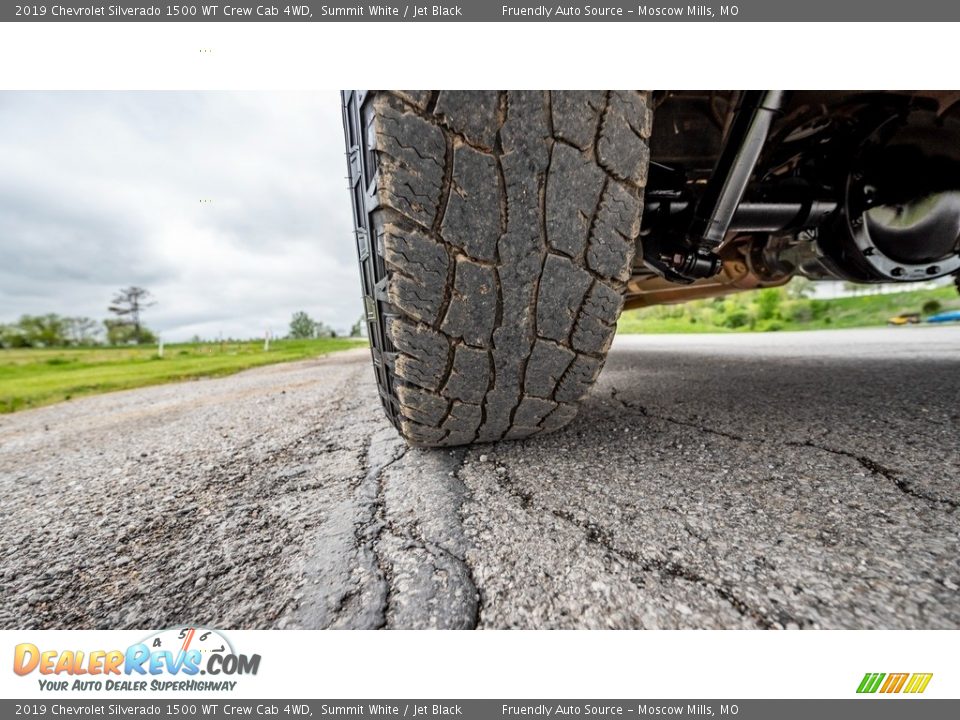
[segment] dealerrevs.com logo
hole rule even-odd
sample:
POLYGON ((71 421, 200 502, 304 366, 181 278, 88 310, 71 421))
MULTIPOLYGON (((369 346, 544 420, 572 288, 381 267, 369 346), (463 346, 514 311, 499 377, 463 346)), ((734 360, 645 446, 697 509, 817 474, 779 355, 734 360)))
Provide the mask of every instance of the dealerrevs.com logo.
POLYGON ((29 676, 36 673, 40 689, 46 691, 115 691, 120 692, 165 691, 233 691, 238 683, 233 677, 257 674, 261 659, 259 654, 246 655, 236 652, 228 639, 219 631, 198 627, 181 627, 162 631, 122 650, 107 650, 45 649, 30 643, 22 643, 15 646, 13 669, 18 676, 29 676))
POLYGON ((868 673, 864 675, 856 691, 859 694, 871 694, 875 693, 890 694, 904 693, 909 694, 919 694, 924 692, 933 677, 932 673, 868 673))

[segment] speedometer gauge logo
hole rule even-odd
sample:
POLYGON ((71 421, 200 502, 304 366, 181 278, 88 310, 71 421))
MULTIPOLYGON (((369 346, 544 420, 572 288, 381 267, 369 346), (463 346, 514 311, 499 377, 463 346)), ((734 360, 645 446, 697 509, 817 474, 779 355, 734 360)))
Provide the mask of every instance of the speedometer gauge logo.
POLYGON ((178 653, 185 653, 191 650, 199 651, 204 659, 213 653, 226 654, 234 654, 234 649, 231 643, 220 631, 203 627, 175 627, 158 632, 141 641, 153 651, 168 651, 173 652, 175 657, 178 653))

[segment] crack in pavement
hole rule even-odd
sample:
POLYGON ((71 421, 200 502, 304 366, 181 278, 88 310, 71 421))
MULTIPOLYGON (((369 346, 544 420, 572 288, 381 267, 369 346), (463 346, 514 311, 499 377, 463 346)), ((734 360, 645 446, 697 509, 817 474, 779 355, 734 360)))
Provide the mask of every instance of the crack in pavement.
MULTIPOLYGON (((457 450, 458 456, 458 461, 449 475, 455 479, 462 489, 463 496, 457 510, 461 530, 466 536, 466 503, 475 501, 474 495, 461 476, 467 454, 467 449, 457 450)), ((463 557, 459 559, 463 564, 476 597, 475 611, 470 624, 470 629, 475 629, 481 627, 483 609, 485 601, 482 589, 476 578, 474 569, 468 558, 468 553, 464 552, 463 557)))
MULTIPOLYGON (((587 541, 600 547, 609 555, 624 565, 631 564, 637 566, 641 571, 652 573, 665 580, 682 580, 705 587, 734 608, 741 616, 750 619, 761 629, 772 629, 786 626, 768 618, 762 611, 751 606, 730 589, 676 562, 647 557, 631 550, 619 547, 615 543, 615 535, 612 530, 592 521, 581 521, 572 512, 535 503, 533 494, 520 489, 513 480, 508 469, 501 465, 503 473, 493 472, 494 483, 519 502, 522 508, 546 512, 581 531, 587 541)), ((802 626, 810 624, 804 620, 788 617, 787 621, 802 626)), ((635 585, 642 588, 642 583, 638 583, 632 578, 635 585)))
POLYGON ((374 577, 376 607, 374 613, 376 618, 375 629, 386 627, 393 592, 389 566, 379 549, 386 523, 384 518, 385 506, 383 478, 384 471, 405 456, 409 448, 388 430, 369 435, 361 459, 361 466, 364 472, 357 491, 357 502, 360 508, 367 508, 368 519, 357 523, 355 531, 358 559, 366 563, 366 568, 374 577))
POLYGON ((391 571, 388 579, 395 591, 388 617, 388 626, 412 627, 431 626, 465 629, 476 627, 480 612, 480 597, 473 571, 466 557, 470 546, 463 530, 462 510, 467 490, 457 474, 468 450, 460 448, 455 450, 439 451, 414 450, 383 475, 385 531, 381 541, 384 556, 388 557, 391 571), (426 626, 424 618, 433 618, 426 626))
POLYGON ((322 605, 324 593, 341 590, 347 578, 349 590, 343 591, 323 626, 382 628, 399 627, 429 627, 474 628, 480 619, 480 597, 473 571, 467 559, 468 545, 463 531, 461 514, 467 491, 458 474, 467 450, 441 452, 410 449, 388 426, 380 431, 367 436, 358 459, 361 471, 345 503, 335 509, 317 554, 338 556, 341 567, 334 573, 321 574, 312 602, 322 605), (354 516, 351 547, 345 548, 337 544, 339 516, 354 516))
POLYGON ((957 510, 958 503, 952 499, 934 496, 917 489, 907 480, 901 477, 899 471, 891 469, 867 456, 853 452, 818 444, 808 439, 803 441, 785 441, 784 444, 794 447, 802 447, 811 448, 835 455, 852 459, 859 463, 864 469, 893 483, 896 488, 904 494, 928 502, 945 505, 948 513, 957 510))
MULTIPOLYGON (((946 506, 950 513, 958 508, 958 501, 929 494, 917 489, 913 484, 900 476, 900 471, 894 470, 867 456, 850 451, 818 444, 809 439, 802 441, 782 441, 783 445, 799 448, 809 448, 854 460, 871 473, 889 480, 902 493, 921 500, 946 506)), ((653 414, 645 406, 620 398, 618 388, 612 388, 611 398, 625 409, 638 412, 641 416, 695 429, 701 432, 721 436, 738 442, 766 444, 778 442, 767 438, 747 437, 714 428, 697 422, 683 420, 670 416, 653 414)))
POLYGON ((611 392, 611 398, 625 409, 638 412, 645 417, 695 429, 708 434, 716 435, 741 442, 756 442, 763 443, 767 441, 762 438, 750 438, 714 428, 692 421, 681 420, 672 416, 652 414, 645 406, 620 398, 618 389, 613 388, 611 392))

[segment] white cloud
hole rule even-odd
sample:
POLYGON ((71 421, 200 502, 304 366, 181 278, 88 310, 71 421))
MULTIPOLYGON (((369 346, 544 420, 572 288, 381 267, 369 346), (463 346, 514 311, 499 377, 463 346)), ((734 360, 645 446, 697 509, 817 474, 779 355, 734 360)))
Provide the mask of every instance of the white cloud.
POLYGON ((359 285, 353 244, 338 95, 334 93, 28 93, 2 92, 0 100, 0 321, 15 319, 19 314, 53 312, 102 318, 114 289, 136 283, 150 288, 159 303, 146 314, 148 324, 172 342, 192 335, 250 337, 285 332, 291 314, 300 309, 343 330, 360 316, 359 285))

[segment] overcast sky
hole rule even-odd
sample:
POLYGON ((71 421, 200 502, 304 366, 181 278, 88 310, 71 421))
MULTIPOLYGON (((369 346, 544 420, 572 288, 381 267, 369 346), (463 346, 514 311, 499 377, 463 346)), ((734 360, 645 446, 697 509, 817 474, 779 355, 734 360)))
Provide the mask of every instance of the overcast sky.
POLYGON ((22 314, 58 313, 103 319, 114 290, 134 283, 151 289, 158 303, 145 314, 147 324, 170 342, 194 336, 260 337, 268 327, 275 335, 285 334, 291 313, 300 310, 345 331, 361 313, 338 95, 334 93, 148 93, 0 92, 0 322, 14 320, 22 314))

